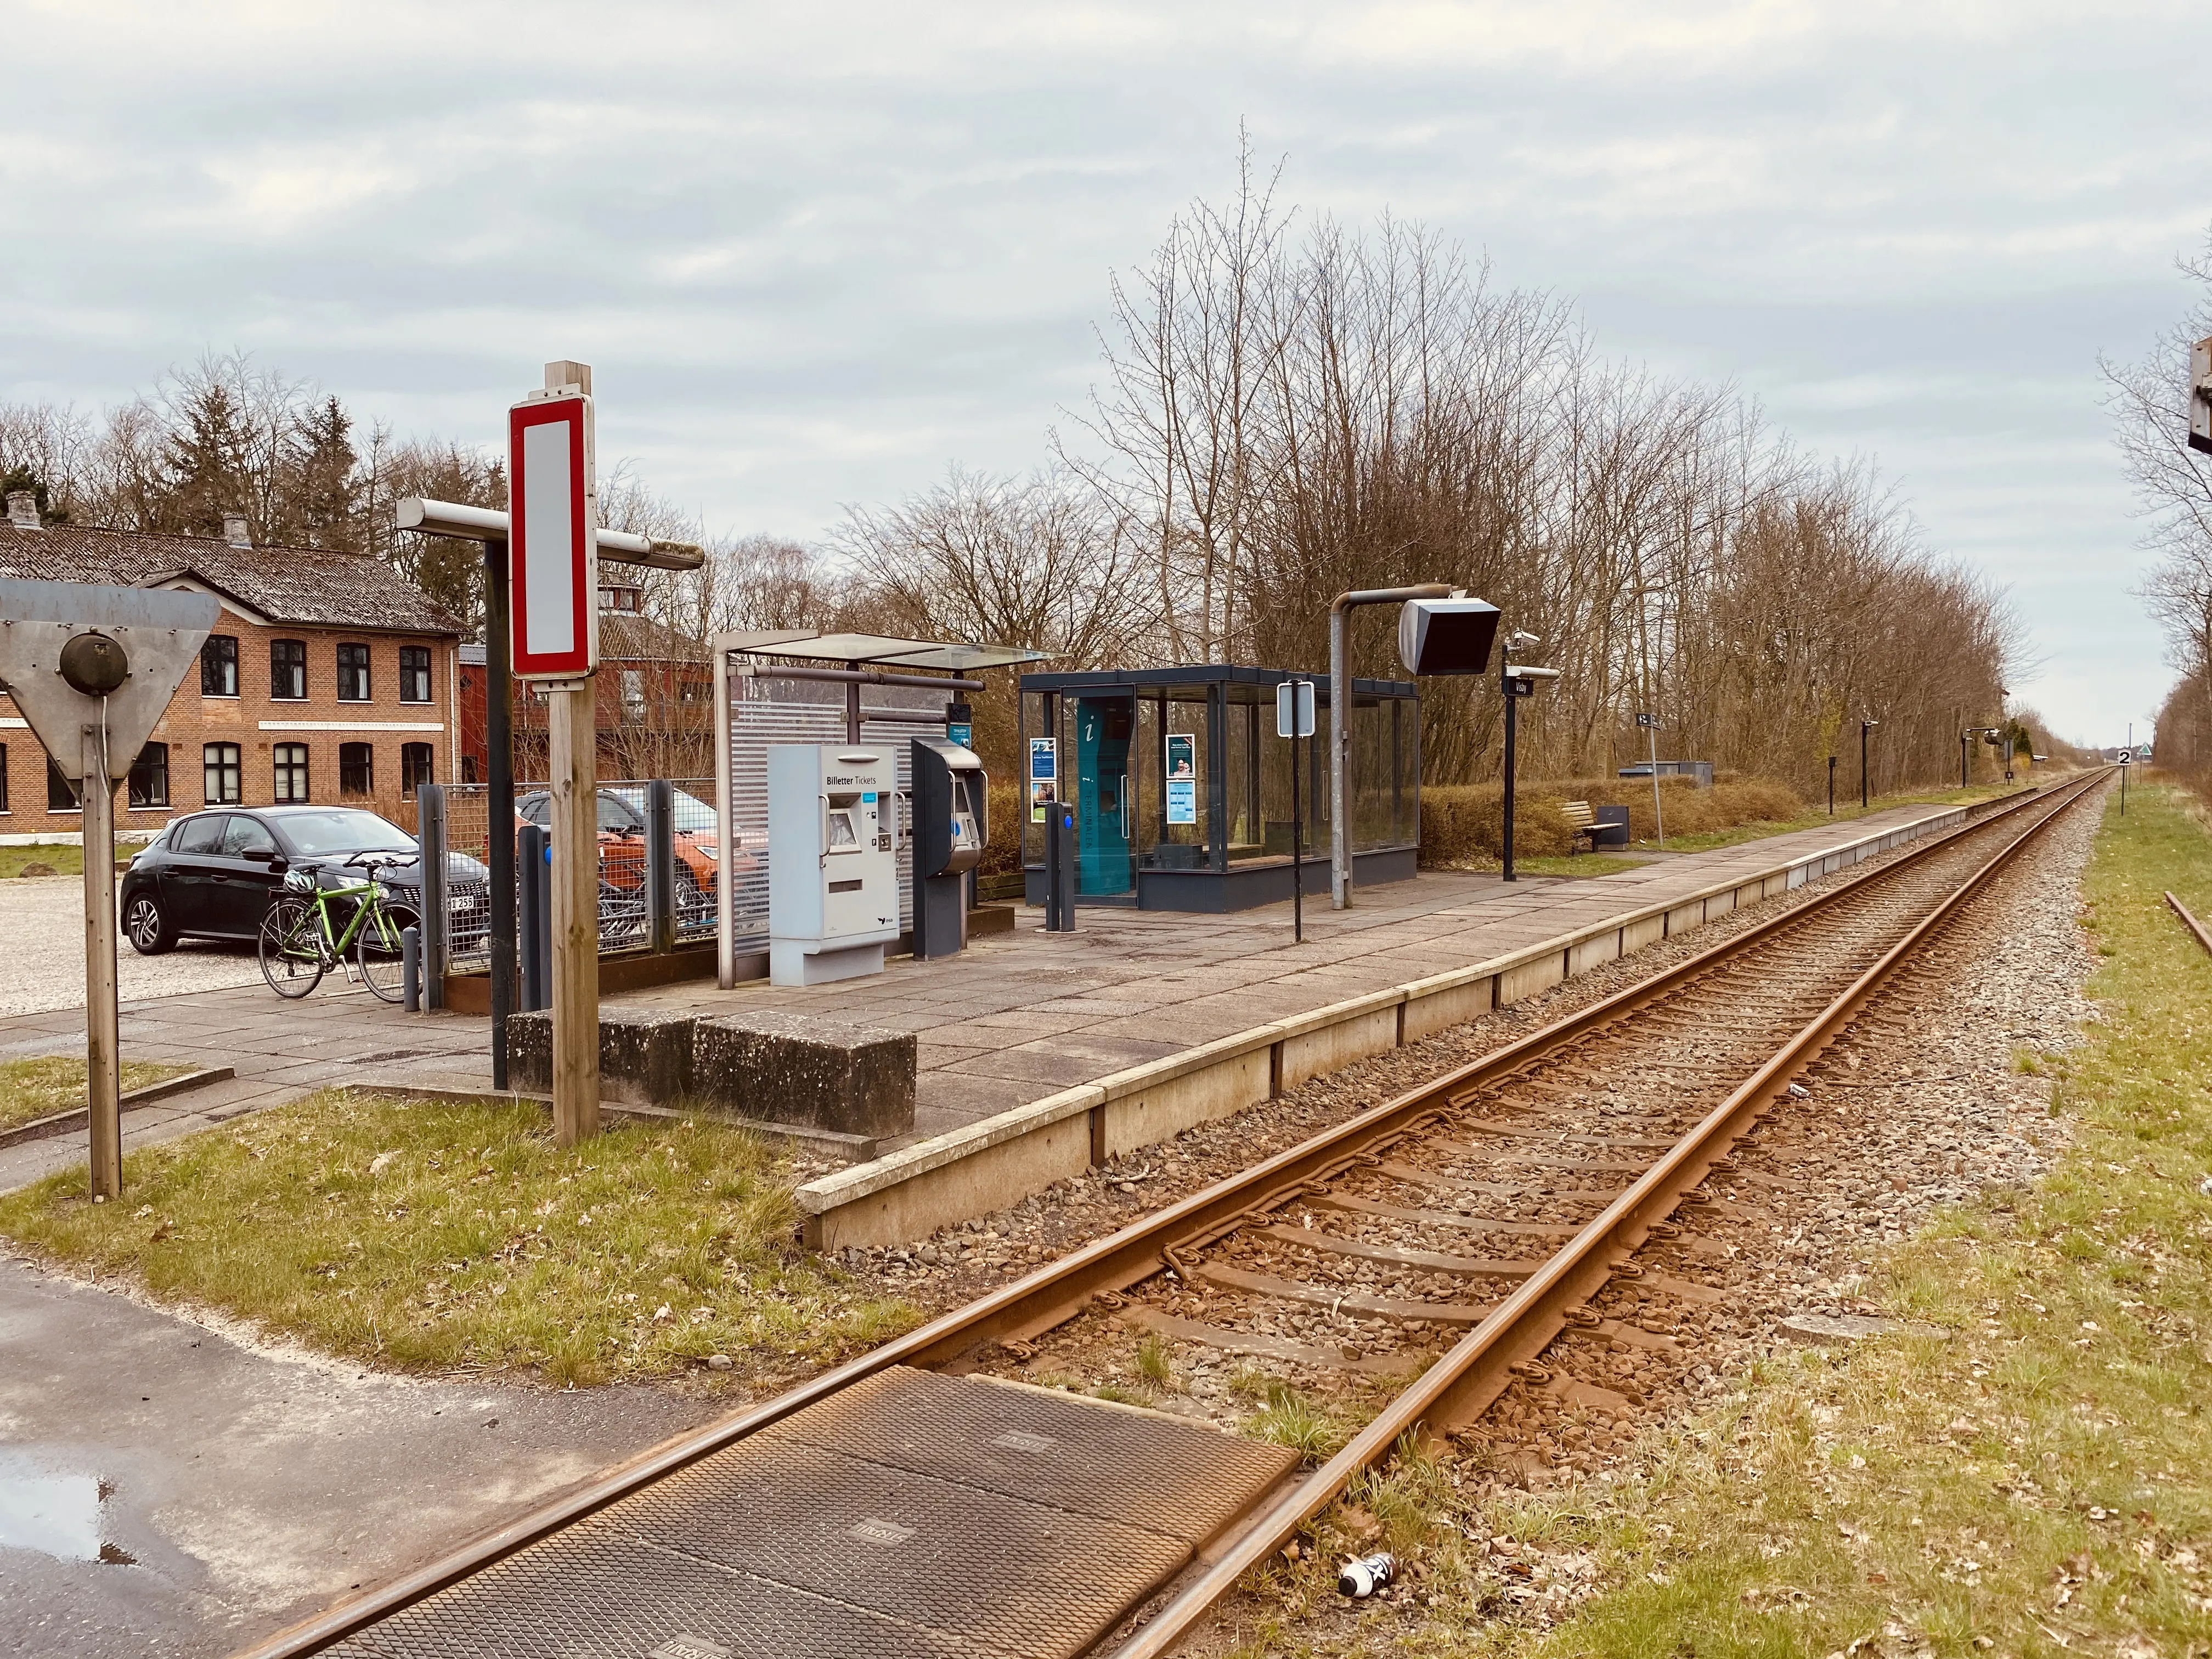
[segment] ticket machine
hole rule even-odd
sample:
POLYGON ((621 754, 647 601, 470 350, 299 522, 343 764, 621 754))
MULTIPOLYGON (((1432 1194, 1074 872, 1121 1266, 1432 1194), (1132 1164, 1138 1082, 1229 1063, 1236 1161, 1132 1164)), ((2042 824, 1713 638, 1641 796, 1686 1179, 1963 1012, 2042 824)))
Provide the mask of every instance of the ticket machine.
POLYGON ((910 779, 913 825, 913 954, 917 959, 948 956, 963 949, 966 940, 968 873, 979 865, 988 836, 987 777, 979 757, 971 750, 945 738, 914 737, 910 779))
POLYGON ((889 745, 774 744, 767 750, 768 788, 770 978, 774 984, 802 987, 883 971, 885 946, 900 936, 900 912, 895 841, 896 832, 895 752, 889 745))

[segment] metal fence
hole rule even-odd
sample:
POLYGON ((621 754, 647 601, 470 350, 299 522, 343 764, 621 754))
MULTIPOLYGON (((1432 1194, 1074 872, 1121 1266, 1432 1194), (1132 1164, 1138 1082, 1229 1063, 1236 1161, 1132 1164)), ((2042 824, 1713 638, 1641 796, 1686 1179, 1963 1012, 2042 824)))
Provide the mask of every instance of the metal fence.
MULTIPOLYGON (((656 894, 648 810, 649 784, 641 780, 605 780, 599 785, 599 934, 603 957, 655 949, 654 908, 658 896, 670 916, 669 944, 680 945, 714 939, 724 867, 716 829, 716 787, 713 779, 673 780, 665 896, 656 894)), ((488 966, 489 953, 489 860, 491 838, 487 786, 459 785, 443 789, 446 849, 444 965, 449 970, 471 971, 488 966)), ((519 842, 525 825, 550 826, 550 793, 544 783, 520 782, 516 785, 516 817, 506 832, 519 842)), ((519 889, 529 876, 518 861, 517 915, 524 913, 529 900, 519 889)), ((411 890, 401 896, 427 910, 430 899, 411 890)))

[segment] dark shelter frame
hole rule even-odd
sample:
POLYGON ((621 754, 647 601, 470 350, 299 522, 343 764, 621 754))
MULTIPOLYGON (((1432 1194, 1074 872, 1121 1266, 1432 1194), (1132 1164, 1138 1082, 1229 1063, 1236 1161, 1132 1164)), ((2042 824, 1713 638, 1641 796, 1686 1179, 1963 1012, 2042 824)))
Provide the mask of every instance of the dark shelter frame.
MULTIPOLYGON (((1291 899, 1291 740, 1275 736, 1275 687, 1294 678, 1311 681, 1324 726, 1329 702, 1328 676, 1238 665, 1203 665, 1102 672, 1024 674, 1020 679, 1021 822, 1025 902, 1041 905, 1046 881, 1042 828, 1029 808, 1026 763, 1030 738, 1055 738, 1057 783, 1079 810, 1078 904, 1218 914, 1291 899), (1170 735, 1191 739, 1194 822, 1170 823, 1166 752, 1170 735)), ((1416 872, 1419 833, 1419 705, 1413 682, 1355 678, 1351 685, 1352 854, 1358 885, 1408 878, 1416 872)), ((1299 745, 1305 893, 1329 891, 1329 772, 1325 744, 1311 739, 1299 745)))

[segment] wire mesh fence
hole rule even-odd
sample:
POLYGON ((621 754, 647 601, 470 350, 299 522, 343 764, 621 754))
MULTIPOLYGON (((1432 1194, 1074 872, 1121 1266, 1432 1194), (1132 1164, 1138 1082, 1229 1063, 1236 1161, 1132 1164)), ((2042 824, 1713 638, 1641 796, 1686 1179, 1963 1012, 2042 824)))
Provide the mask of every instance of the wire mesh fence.
MULTIPOLYGON (((601 955, 652 949, 653 930, 648 882, 647 783, 641 780, 612 780, 599 784, 598 805, 599 902, 601 955)), ((478 784, 447 787, 447 963, 461 972, 486 967, 489 954, 489 863, 492 833, 489 788, 478 784)), ((711 778, 672 780, 671 885, 675 941, 679 945, 713 939, 716 929, 724 864, 718 844, 715 783, 711 778)), ((514 820, 504 831, 514 842, 526 823, 550 829, 551 797, 546 784, 518 782, 514 820)), ((765 933, 765 882, 759 901, 765 933)))

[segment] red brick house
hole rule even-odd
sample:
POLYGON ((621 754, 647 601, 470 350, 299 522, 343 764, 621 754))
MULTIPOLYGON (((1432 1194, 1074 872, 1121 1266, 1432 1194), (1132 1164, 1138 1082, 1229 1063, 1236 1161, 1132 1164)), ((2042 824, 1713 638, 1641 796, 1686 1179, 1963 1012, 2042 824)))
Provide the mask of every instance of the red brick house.
MULTIPOLYGON (((706 647, 640 613, 641 589, 616 581, 601 586, 599 596, 600 665, 594 680, 599 776, 604 780, 664 777, 697 781, 712 776, 713 681, 706 647)), ((460 781, 480 782, 488 778, 485 647, 471 644, 460 647, 460 781)), ((519 781, 542 781, 545 775, 548 713, 544 697, 527 684, 516 683, 514 711, 514 765, 519 781)))
MULTIPOLYGON (((232 520, 226 539, 144 534, 40 523, 30 495, 11 495, 0 534, 0 576, 193 591, 216 596, 223 608, 195 672, 189 672, 135 763, 116 817, 119 836, 146 839, 174 815, 210 805, 358 802, 411 828, 416 785, 458 778, 459 624, 379 559, 325 550, 252 546, 242 520, 232 520)), ((10 700, 0 695, 0 841, 53 840, 77 834, 79 815, 70 790, 10 700)))

